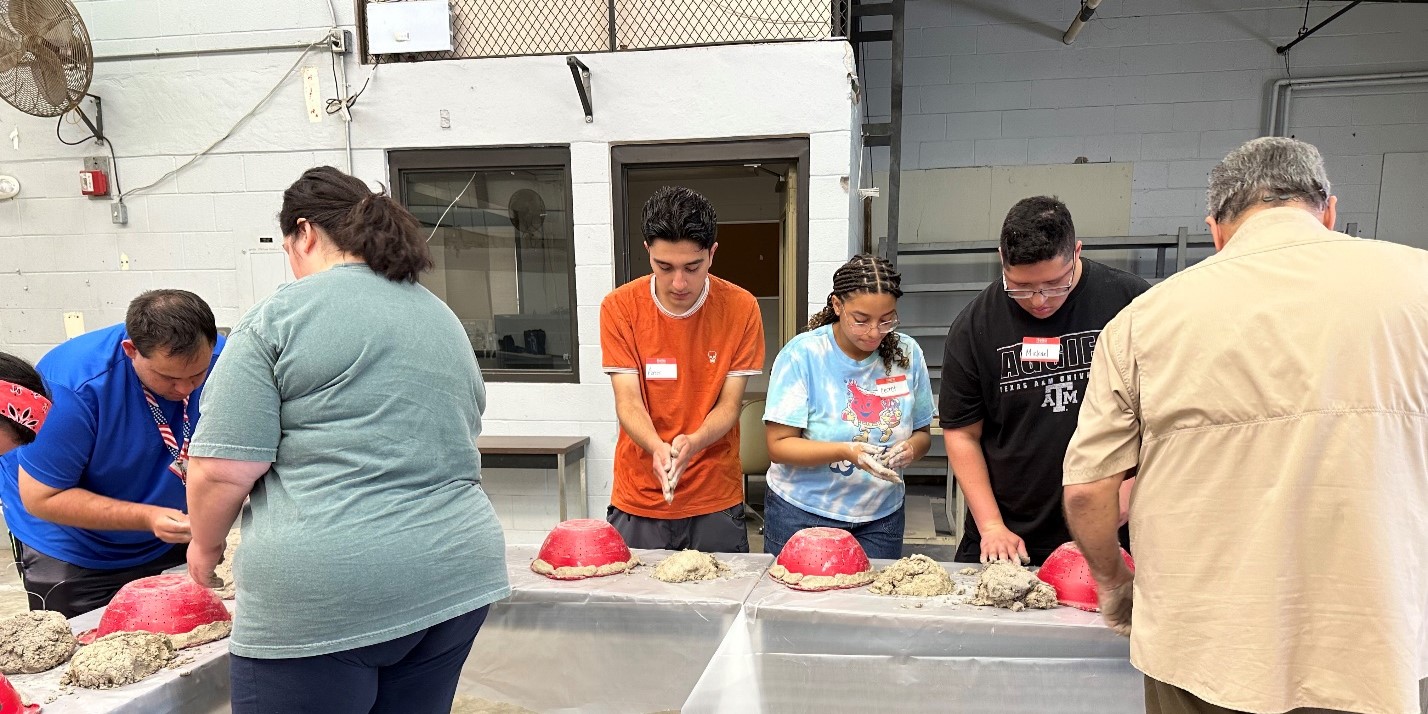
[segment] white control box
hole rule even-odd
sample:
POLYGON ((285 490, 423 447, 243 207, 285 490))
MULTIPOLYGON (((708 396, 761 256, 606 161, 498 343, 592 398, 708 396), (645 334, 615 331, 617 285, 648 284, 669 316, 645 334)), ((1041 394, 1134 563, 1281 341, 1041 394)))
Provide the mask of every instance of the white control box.
POLYGON ((370 54, 387 54, 448 51, 453 50, 451 13, 449 0, 408 0, 399 2, 367 2, 366 9, 367 49, 370 54))

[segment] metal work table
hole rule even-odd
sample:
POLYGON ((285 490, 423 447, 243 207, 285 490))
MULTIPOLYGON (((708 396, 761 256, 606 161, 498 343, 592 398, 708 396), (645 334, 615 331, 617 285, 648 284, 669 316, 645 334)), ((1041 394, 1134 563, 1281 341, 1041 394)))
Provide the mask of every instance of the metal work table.
MULTIPOLYGON (((682 710, 687 713, 740 712, 987 712, 1130 713, 1143 711, 1142 677, 1130 666, 1128 641, 1107 630, 1098 615, 1069 608, 1020 612, 955 603, 952 598, 904 598, 873 595, 864 588, 813 593, 794 591, 764 576, 747 599, 741 614, 682 710)), ((954 575, 953 580, 974 586, 976 577, 954 575)), ((953 574, 964 564, 942 564, 953 574)), ((877 568, 892 561, 874 561, 877 568)))
POLYGON ((508 600, 494 604, 466 663, 458 690, 459 694, 522 706, 536 711, 636 714, 680 708, 773 557, 760 554, 717 554, 733 568, 728 578, 672 585, 651 578, 653 567, 671 551, 635 550, 644 564, 627 574, 573 581, 555 581, 533 573, 528 567, 540 550, 534 546, 507 546, 507 564, 513 591, 508 600))
POLYGON ((559 520, 563 521, 569 519, 567 504, 568 497, 578 487, 579 499, 575 510, 581 519, 589 517, 587 489, 587 449, 590 439, 586 437, 556 436, 508 436, 482 435, 476 440, 484 468, 554 468, 558 475, 559 520), (578 463, 578 481, 567 488, 567 481, 570 477, 566 467, 572 458, 578 463))

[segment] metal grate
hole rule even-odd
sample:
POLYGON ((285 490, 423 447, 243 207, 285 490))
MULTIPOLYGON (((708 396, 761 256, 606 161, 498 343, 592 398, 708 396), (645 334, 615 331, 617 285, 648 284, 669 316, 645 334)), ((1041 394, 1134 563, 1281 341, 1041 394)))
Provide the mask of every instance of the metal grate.
POLYGON ((850 0, 451 0, 453 51, 366 56, 365 61, 384 63, 527 55, 584 53, 758 42, 812 40, 845 35, 850 0))

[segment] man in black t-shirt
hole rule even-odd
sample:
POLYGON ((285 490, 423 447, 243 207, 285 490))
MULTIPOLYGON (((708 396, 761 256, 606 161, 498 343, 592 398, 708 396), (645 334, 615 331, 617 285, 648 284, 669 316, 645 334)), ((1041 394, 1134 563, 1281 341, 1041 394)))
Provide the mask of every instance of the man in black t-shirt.
MULTIPOLYGON (((1083 258, 1068 208, 1056 198, 1040 196, 1023 199, 1011 208, 1002 227, 999 252, 1004 279, 987 287, 964 309, 951 326, 944 348, 939 409, 950 466, 968 503, 963 536, 955 557, 958 562, 1017 560, 1039 565, 1057 546, 1071 540, 1062 511, 1062 459, 1075 428, 1096 341, 1103 326, 1150 286, 1137 276, 1083 258)), ((1122 524, 1131 481, 1122 489, 1122 524)))

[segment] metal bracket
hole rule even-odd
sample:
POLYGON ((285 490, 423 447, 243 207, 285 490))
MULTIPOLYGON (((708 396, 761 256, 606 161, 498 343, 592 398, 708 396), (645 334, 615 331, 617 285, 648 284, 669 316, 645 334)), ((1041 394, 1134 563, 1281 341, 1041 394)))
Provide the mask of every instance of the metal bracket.
POLYGON ((588 124, 593 122, 593 114, 591 84, 591 73, 588 67, 581 62, 577 57, 571 55, 566 57, 584 112, 585 120, 588 124))
POLYGON ((99 96, 85 93, 84 97, 93 100, 92 109, 94 116, 92 121, 82 107, 83 100, 72 109, 91 132, 92 136, 102 145, 106 140, 103 130, 102 100, 99 96))
POLYGON ((1276 53, 1282 55, 1299 43, 1352 9, 1363 2, 1363 0, 1355 0, 1342 8, 1314 27, 1299 33, 1297 37, 1292 41, 1284 45, 1276 47, 1276 53))

